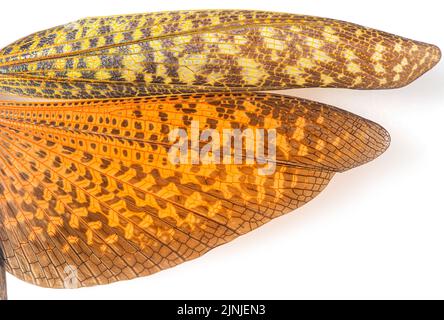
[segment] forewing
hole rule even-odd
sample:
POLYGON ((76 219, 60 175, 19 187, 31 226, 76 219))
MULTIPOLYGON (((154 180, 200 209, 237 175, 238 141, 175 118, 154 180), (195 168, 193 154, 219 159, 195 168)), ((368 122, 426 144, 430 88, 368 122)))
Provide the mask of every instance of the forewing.
POLYGON ((91 18, 81 20, 30 35, 3 49, 0 53, 0 90, 8 93, 49 98, 102 98, 144 96, 158 94, 214 91, 218 88, 231 91, 281 89, 305 87, 324 87, 370 89, 401 87, 409 83, 431 68, 439 61, 441 54, 437 47, 342 21, 290 14, 257 11, 215 10, 211 11, 170 12, 91 18))

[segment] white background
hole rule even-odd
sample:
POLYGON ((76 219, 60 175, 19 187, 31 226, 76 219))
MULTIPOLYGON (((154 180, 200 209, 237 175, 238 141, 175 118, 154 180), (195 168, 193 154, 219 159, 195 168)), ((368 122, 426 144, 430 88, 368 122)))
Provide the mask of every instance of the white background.
MULTIPOLYGON (((443 189, 444 173, 442 166, 444 159, 443 129, 444 121, 444 62, 405 89, 387 91, 359 91, 328 89, 313 89, 293 90, 288 93, 338 106, 375 121, 384 126, 392 135, 392 145, 384 155, 369 164, 336 176, 324 192, 307 205, 197 259, 149 277, 98 287, 73 290, 59 290, 39 288, 8 276, 9 295, 11 299, 88 299, 92 298, 117 299, 244 299, 379 298, 444 298, 444 226, 443 189)), ((262 9, 328 17, 353 22, 444 47, 443 9, 441 1, 342 1, 338 0, 242 1, 120 1, 77 0, 67 1, 8 1, 1 2, 0 23, 0 47, 36 31, 88 16, 185 9, 222 8, 262 9)))

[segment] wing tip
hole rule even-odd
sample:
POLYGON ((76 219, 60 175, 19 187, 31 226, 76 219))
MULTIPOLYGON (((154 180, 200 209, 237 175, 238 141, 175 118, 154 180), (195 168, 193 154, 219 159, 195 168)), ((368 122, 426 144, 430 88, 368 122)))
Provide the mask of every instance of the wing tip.
POLYGON ((391 86, 387 87, 393 89, 406 87, 421 77, 436 66, 440 61, 442 57, 442 52, 440 48, 434 44, 430 44, 417 41, 413 41, 413 45, 416 46, 417 50, 411 51, 407 57, 410 62, 416 67, 411 73, 404 78, 401 77, 401 81, 393 81, 391 86))
POLYGON ((349 166, 345 166, 342 171, 346 171, 351 169, 368 163, 374 160, 384 154, 390 146, 391 142, 391 137, 388 131, 384 127, 377 123, 363 118, 359 117, 362 122, 359 131, 362 133, 361 136, 367 136, 366 140, 356 139, 352 142, 361 153, 361 156, 358 161, 356 161, 349 166))

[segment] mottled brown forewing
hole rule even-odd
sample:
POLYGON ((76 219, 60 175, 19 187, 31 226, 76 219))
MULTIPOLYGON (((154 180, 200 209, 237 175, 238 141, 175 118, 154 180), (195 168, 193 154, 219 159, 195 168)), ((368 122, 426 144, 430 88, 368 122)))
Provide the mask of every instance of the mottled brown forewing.
POLYGON ((19 40, 0 51, 0 92, 37 97, 65 99, 127 97, 222 90, 232 91, 284 89, 306 87, 322 87, 372 89, 401 87, 411 82, 431 68, 439 61, 441 54, 437 47, 343 21, 299 15, 258 11, 215 10, 154 13, 82 19, 68 24, 39 32, 19 40))

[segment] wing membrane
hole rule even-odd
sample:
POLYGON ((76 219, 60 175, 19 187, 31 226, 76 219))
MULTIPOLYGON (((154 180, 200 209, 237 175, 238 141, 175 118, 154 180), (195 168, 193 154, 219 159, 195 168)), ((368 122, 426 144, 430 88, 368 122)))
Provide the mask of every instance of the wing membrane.
POLYGON ((335 173, 360 165, 375 158, 387 148, 390 139, 385 130, 372 122, 336 108, 301 99, 269 94, 249 93, 215 93, 209 94, 109 100, 38 103, 0 102, 0 242, 8 271, 23 280, 46 287, 66 287, 67 270, 75 270, 78 287, 102 284, 148 275, 198 257, 206 252, 301 206, 316 196, 328 183, 335 173), (176 127, 189 128, 189 122, 198 119, 202 129, 247 128, 276 129, 278 142, 275 171, 268 175, 258 175, 259 164, 174 164, 166 159, 171 144, 166 135, 176 127))
POLYGON ((437 47, 342 21, 290 14, 255 11, 212 11, 169 12, 84 19, 30 35, 3 49, 0 53, 0 90, 14 94, 62 99, 126 97, 177 93, 213 91, 217 88, 231 91, 283 89, 305 87, 327 87, 365 89, 392 88, 406 85, 434 66, 439 61, 441 54, 437 47))

